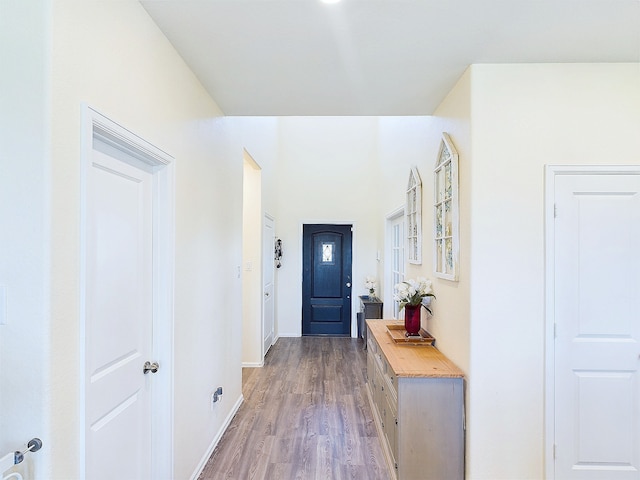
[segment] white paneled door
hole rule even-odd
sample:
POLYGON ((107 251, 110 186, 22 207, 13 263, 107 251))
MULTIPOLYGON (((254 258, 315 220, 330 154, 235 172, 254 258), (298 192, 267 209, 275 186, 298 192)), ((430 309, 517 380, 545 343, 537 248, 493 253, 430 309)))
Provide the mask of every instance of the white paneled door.
POLYGON ((385 285, 386 289, 385 312, 388 318, 399 318, 400 306, 398 301, 394 300, 394 286, 405 280, 405 251, 404 246, 406 241, 405 230, 405 222, 404 209, 400 209, 387 218, 386 228, 387 246, 387 257, 385 261, 385 285))
POLYGON ((151 479, 151 385, 154 375, 151 371, 144 375, 143 368, 146 361, 152 361, 152 328, 153 324, 152 281, 152 174, 116 159, 95 149, 87 177, 86 302, 85 349, 86 365, 85 378, 86 478, 94 480, 121 478, 151 479))
POLYGON ((274 285, 274 254, 275 246, 274 219, 266 214, 264 218, 262 238, 263 244, 262 259, 263 257, 263 357, 265 356, 272 345, 274 340, 274 328, 275 304, 274 294, 275 290, 274 285))
POLYGON ((640 361, 640 175, 591 172, 587 174, 564 174, 555 176, 555 212, 553 248, 555 341, 554 346, 554 443, 555 457, 553 474, 556 479, 640 480, 640 382, 638 369, 640 361))

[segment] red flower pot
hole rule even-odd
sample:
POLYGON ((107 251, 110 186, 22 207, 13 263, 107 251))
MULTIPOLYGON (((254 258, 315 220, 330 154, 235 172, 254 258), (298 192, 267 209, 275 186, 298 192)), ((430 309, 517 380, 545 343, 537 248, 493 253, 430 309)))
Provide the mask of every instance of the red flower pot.
POLYGON ((405 329, 409 335, 418 335, 421 326, 420 322, 421 318, 421 305, 405 305, 404 309, 405 311, 405 316, 404 321, 405 329))

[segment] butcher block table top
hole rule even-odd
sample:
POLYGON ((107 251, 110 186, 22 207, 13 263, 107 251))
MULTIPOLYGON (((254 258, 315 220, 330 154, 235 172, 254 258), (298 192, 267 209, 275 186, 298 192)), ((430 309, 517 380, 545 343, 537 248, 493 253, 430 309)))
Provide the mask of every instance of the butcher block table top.
POLYGON ((387 328, 387 324, 404 325, 403 320, 390 320, 386 319, 378 320, 369 319, 365 321, 387 361, 398 377, 456 378, 464 377, 464 373, 436 348, 430 345, 418 344, 401 344, 395 343, 389 334, 387 328))

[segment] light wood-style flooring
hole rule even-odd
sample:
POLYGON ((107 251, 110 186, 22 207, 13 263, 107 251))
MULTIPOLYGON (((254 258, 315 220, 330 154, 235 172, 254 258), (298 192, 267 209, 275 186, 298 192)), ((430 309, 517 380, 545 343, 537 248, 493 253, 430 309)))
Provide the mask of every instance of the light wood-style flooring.
POLYGON ((389 480, 389 476, 365 390, 366 358, 362 340, 358 339, 331 337, 302 337, 298 338, 280 338, 266 356, 263 368, 243 369, 243 388, 244 402, 217 446, 199 478, 203 480, 231 479, 306 480, 389 480))

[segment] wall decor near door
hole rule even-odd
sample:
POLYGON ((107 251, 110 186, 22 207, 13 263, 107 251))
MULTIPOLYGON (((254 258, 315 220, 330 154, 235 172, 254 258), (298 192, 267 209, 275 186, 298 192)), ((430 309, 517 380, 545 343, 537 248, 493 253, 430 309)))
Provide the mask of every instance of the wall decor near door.
POLYGON ((279 237, 275 241, 274 253, 274 257, 276 268, 280 268, 282 265, 282 258, 283 254, 282 245, 282 241, 279 237))
POLYGON ((443 132, 434 172, 434 263, 434 276, 449 280, 458 281, 459 236, 458 205, 458 154, 448 134, 443 132))
POLYGON ((352 225, 311 224, 303 226, 302 335, 322 335, 349 336, 351 332, 351 296, 352 244, 352 225))

